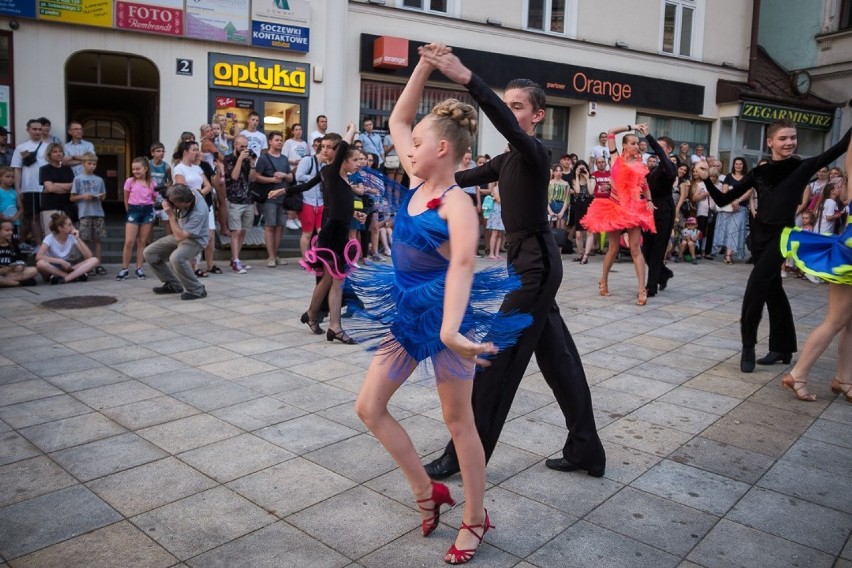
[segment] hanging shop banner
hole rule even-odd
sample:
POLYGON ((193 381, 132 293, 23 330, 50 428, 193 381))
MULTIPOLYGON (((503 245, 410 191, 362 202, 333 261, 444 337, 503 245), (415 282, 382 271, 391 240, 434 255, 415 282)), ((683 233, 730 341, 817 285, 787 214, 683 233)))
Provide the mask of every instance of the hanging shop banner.
POLYGON ((115 28, 149 33, 162 34, 177 36, 183 36, 184 12, 184 0, 150 0, 143 2, 130 2, 118 0, 115 6, 115 28))
POLYGON ((113 28, 113 0, 39 0, 38 18, 42 20, 66 23, 78 24, 110 28, 113 28))
POLYGON ((743 101, 740 118, 747 121, 769 123, 787 118, 800 127, 824 131, 829 131, 832 126, 834 115, 829 112, 795 108, 759 102, 743 101))
POLYGON ((290 51, 309 52, 310 4, 305 0, 253 0, 252 5, 252 19, 251 42, 254 46, 277 48, 290 51))
POLYGON ((247 44, 249 36, 249 0, 192 0, 186 2, 186 37, 237 44, 247 44))
MULTIPOLYGON (((255 58, 248 58, 240 56, 216 53, 209 53, 209 87, 242 90, 246 91, 285 94, 308 97, 308 78, 310 74, 310 65, 286 61, 255 58)), ((239 98, 236 105, 239 106, 239 98)))
POLYGON ((5 15, 24 18, 36 18, 36 0, 0 0, 0 15, 5 15))

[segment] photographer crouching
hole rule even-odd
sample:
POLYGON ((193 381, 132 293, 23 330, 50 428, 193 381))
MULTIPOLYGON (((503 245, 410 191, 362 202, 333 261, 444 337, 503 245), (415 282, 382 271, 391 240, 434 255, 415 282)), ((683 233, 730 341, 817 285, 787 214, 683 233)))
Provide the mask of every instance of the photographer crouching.
POLYGON ((183 184, 174 184, 167 188, 162 205, 163 210, 168 216, 168 222, 173 234, 167 235, 147 246, 144 251, 144 257, 164 285, 152 288, 155 294, 174 294, 181 293, 181 300, 192 300, 207 297, 206 288, 200 284, 191 267, 191 260, 205 248, 209 240, 208 221, 208 207, 201 193, 183 184))

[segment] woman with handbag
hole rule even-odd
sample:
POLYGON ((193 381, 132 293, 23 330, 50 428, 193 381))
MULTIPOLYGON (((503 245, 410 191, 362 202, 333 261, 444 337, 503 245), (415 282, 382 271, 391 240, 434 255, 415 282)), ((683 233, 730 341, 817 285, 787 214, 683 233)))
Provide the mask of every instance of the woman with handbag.
MULTIPOLYGON (((599 282, 599 292, 601 296, 609 296, 608 283, 608 276, 619 249, 618 244, 622 231, 627 231, 630 250, 638 282, 637 305, 645 305, 647 301, 647 291, 645 285, 645 261, 641 249, 641 231, 656 232, 653 213, 654 207, 645 178, 648 172, 647 167, 643 164, 637 136, 633 131, 633 127, 629 125, 625 127, 614 127, 607 132, 607 140, 610 154, 616 157, 611 167, 612 181, 609 198, 596 198, 591 204, 586 215, 581 219, 581 223, 587 230, 597 232, 606 232, 609 244, 603 266, 602 276, 599 282), (615 137, 620 132, 627 132, 622 138, 623 155, 618 154, 615 137)), ((640 130, 646 129, 648 125, 637 125, 640 130)))

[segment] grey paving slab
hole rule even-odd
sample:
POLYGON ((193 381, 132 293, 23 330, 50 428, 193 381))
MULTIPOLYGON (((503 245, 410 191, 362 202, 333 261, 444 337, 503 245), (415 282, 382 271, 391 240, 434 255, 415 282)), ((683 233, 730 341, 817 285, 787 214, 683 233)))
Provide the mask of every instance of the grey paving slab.
POLYGON ((739 378, 732 378, 722 377, 709 373, 704 373, 693 378, 683 384, 683 386, 695 389, 739 399, 743 400, 749 397, 761 387, 761 386, 744 381, 739 378))
POLYGON ((170 453, 175 454, 186 451, 238 435, 243 431, 213 416, 202 414, 198 414, 136 431, 139 435, 170 453))
MULTIPOLYGON (((647 471, 661 460, 661 457, 619 444, 604 441, 603 444, 605 449, 607 462, 605 472, 606 477, 623 484, 628 484, 647 471)), ((561 457, 560 452, 553 457, 561 457)))
POLYGON ((95 410, 102 410, 160 396, 161 392, 135 380, 126 381, 74 392, 72 396, 95 410))
POLYGON ((795 432, 780 430, 738 420, 725 415, 701 434, 704 437, 776 458, 781 457, 799 437, 795 432))
POLYGON ((623 484, 605 478, 593 478, 582 472, 573 472, 569 473, 553 471, 541 464, 527 469, 502 483, 501 487, 531 499, 563 511, 578 518, 582 517, 605 501, 622 488, 623 484))
POLYGON ((92 410, 71 396, 65 394, 46 398, 0 407, 0 418, 14 428, 20 429, 30 426, 87 413, 92 410))
MULTIPOLYGON (((377 550, 359 559, 358 564, 352 564, 353 568, 361 566, 365 568, 385 568, 391 566, 402 568, 436 568, 448 566, 443 560, 455 532, 442 525, 430 538, 423 538, 418 530, 410 532, 377 550)), ((478 549, 473 561, 480 565, 498 568, 509 568, 517 565, 518 558, 490 544, 494 531, 489 531, 485 538, 485 542, 478 549)))
MULTIPOLYGON (((354 405, 351 401, 343 404, 318 411, 315 414, 322 417, 362 433, 368 431, 367 427, 360 419, 355 412, 354 405)), ((412 416, 411 412, 389 405, 389 412, 398 420, 402 420, 412 416)))
POLYGON ((158 396, 158 397, 116 407, 105 409, 101 412, 117 423, 130 430, 137 430, 190 416, 199 413, 199 410, 168 396, 158 396))
POLYGON ((0 507, 22 501, 77 484, 76 480, 50 459, 44 456, 40 456, 19 461, 0 467, 0 479, 4 480, 0 486, 0 507))
POLYGON ((245 377, 275 370, 275 366, 253 359, 238 358, 211 364, 201 365, 199 368, 218 376, 230 380, 236 378, 245 377))
POLYGON ((583 519, 681 557, 688 553, 718 521, 718 517, 627 486, 583 519))
POLYGON ((836 490, 838 477, 835 473, 782 459, 777 462, 758 482, 758 486, 847 513, 852 513, 852 496, 845 492, 836 490))
POLYGON ((86 485, 105 501, 125 516, 130 517, 216 486, 216 482, 176 459, 172 457, 139 466, 90 482, 86 485))
POLYGON ((315 412, 348 403, 352 406, 354 413, 354 402, 357 396, 353 393, 324 383, 314 383, 309 385, 273 395, 273 396, 291 405, 308 412, 315 412))
POLYGON ((95 368, 52 376, 46 378, 50 383, 68 393, 100 386, 127 381, 129 377, 123 373, 108 367, 100 366, 95 368))
POLYGON ((246 476, 229 483, 228 487, 270 512, 280 517, 285 517, 324 501, 355 486, 355 482, 303 458, 295 458, 246 476))
POLYGON ((29 360, 21 364, 30 371, 43 378, 47 378, 72 372, 85 371, 101 367, 100 363, 84 355, 69 355, 71 356, 58 357, 50 359, 29 360))
POLYGON ((360 483, 379 476, 396 468, 396 464, 378 440, 372 435, 362 434, 324 447, 306 454, 305 458, 334 472, 360 483))
POLYGON ((350 565, 350 559, 283 521, 279 521, 250 534, 233 540, 222 546, 188 560, 187 564, 194 568, 231 568, 235 566, 250 566, 254 568, 278 568, 282 566, 309 566, 313 568, 338 568, 350 565))
POLYGON ((132 522, 177 558, 185 560, 233 540, 275 522, 276 518, 228 489, 220 486, 169 504, 132 518, 132 522))
POLYGON ((112 436, 125 432, 124 428, 104 416, 94 412, 88 414, 80 415, 22 429, 20 432, 35 445, 45 452, 51 452, 112 436))
MULTIPOLYGON (((550 423, 527 416, 522 416, 506 423, 501 434, 501 439, 504 443, 540 456, 549 456, 564 445, 568 432, 564 426, 557 426, 550 423)), ((448 441, 445 435, 444 444, 448 441)))
POLYGON ((53 453, 49 456, 67 471, 83 482, 114 473, 163 458, 167 453, 133 433, 128 432, 123 434, 62 450, 53 453))
POLYGON ((7 559, 13 559, 49 546, 72 537, 113 523, 121 520, 121 516, 85 487, 81 485, 76 485, 1 508, 0 509, 0 554, 7 559))
POLYGON ((599 431, 601 438, 615 444, 621 444, 648 453, 652 453, 660 457, 665 457, 692 438, 691 434, 628 416, 610 424, 599 431))
POLYGON ((122 521, 67 540, 14 560, 14 568, 65 568, 73 566, 91 568, 115 568, 121 566, 131 566, 135 568, 167 568, 175 565, 177 560, 137 528, 127 521, 122 521))
MULTIPOLYGON (((486 482, 493 484, 499 484, 520 472, 541 462, 541 456, 523 450, 510 445, 498 442, 494 452, 488 462, 486 470, 486 482)), ((443 447, 433 455, 424 458, 424 463, 443 454, 443 447)))
POLYGON ((420 526, 420 515, 413 507, 406 507, 362 486, 358 486, 346 491, 304 510, 287 517, 287 521, 349 557, 356 559, 384 546, 420 526), (351 519, 361 519, 358 531, 351 531, 351 519))
POLYGON ((659 401, 718 415, 724 415, 742 402, 740 399, 719 394, 711 393, 683 386, 674 389, 659 398, 659 401))
POLYGON ((680 464, 688 465, 753 485, 773 464, 775 460, 769 456, 699 436, 688 442, 668 457, 672 460, 680 464))
POLYGON ((630 416, 645 421, 692 434, 698 434, 717 420, 719 415, 657 400, 649 403, 634 411, 630 416))
POLYGON ((261 439, 251 434, 244 434, 179 454, 177 458, 221 483, 225 483, 232 480, 293 458, 295 455, 271 443, 261 439))
POLYGON ((277 370, 241 378, 234 379, 233 382, 254 390, 265 395, 273 395, 288 392, 305 386, 314 385, 316 381, 301 375, 282 369, 277 370))
POLYGON ((749 489, 748 484, 668 460, 663 460, 633 482, 631 486, 718 516, 724 515, 749 489))
POLYGON ((139 379, 165 373, 173 373, 188 368, 188 365, 164 355, 158 355, 134 361, 110 365, 115 369, 133 378, 139 379))
POLYGON ((849 465, 852 461, 852 448, 834 445, 815 440, 799 439, 785 455, 784 459, 795 463, 845 476, 850 473, 849 465))
POLYGON ((620 373, 615 376, 599 383, 597 386, 612 390, 624 392, 641 397, 652 399, 656 398, 675 388, 675 385, 666 382, 626 373, 620 373))
POLYGON ((726 517, 727 519, 836 556, 840 554, 852 530, 852 515, 834 510, 761 488, 753 488, 739 501, 726 517))
POLYGON ((226 381, 218 384, 182 391, 174 394, 175 398, 204 411, 210 411, 261 397, 260 393, 239 385, 226 381))
POLYGON ((49 383, 41 379, 30 380, 0 385, 0 406, 13 405, 19 403, 63 394, 62 391, 53 386, 49 383))
POLYGON ((13 431, 6 431, 0 435, 0 465, 11 463, 39 455, 41 451, 19 434, 13 431))
POLYGON ((776 430, 790 432, 800 435, 812 424, 814 418, 801 413, 800 409, 809 407, 800 404, 794 406, 795 410, 785 410, 753 402, 751 399, 739 405, 727 414, 727 418, 776 430))
POLYGON ((586 568, 592 566, 599 568, 621 568, 627 566, 635 568, 657 568, 676 567, 679 561, 678 557, 606 529, 584 521, 579 521, 550 542, 529 556, 527 560, 535 566, 543 568, 586 568))
MULTIPOLYGON (((831 420, 818 419, 813 423, 803 435, 803 437, 813 440, 817 440, 829 444, 838 445, 848 449, 852 448, 852 438, 849 434, 848 426, 842 424, 831 420)), ((2 418, 2 412, 0 409, 0 418, 2 418)))
POLYGON ((128 345, 86 353, 89 357, 105 365, 111 366, 132 361, 136 361, 158 356, 156 352, 139 345, 132 344, 128 345))
POLYGON ((301 455, 358 434, 356 431, 316 415, 306 415, 258 430, 254 434, 296 454, 301 455))
POLYGON ((139 378, 138 380, 166 394, 172 394, 183 391, 201 387, 214 386, 223 382, 222 378, 202 370, 194 368, 186 368, 172 372, 168 371, 139 378))
POLYGON ((834 558, 827 554, 751 528, 723 519, 686 558, 708 568, 721 568, 747 566, 797 567, 819 568, 832 566, 834 558))
POLYGON ((10 384, 30 380, 37 379, 38 376, 18 365, 13 364, 0 367, 0 385, 10 384))

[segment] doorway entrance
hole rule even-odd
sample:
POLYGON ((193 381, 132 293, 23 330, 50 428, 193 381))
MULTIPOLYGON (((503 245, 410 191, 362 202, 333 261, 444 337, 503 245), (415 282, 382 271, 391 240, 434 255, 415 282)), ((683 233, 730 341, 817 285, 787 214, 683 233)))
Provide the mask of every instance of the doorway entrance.
MULTIPOLYGON (((298 124, 307 129, 302 119, 304 99, 284 97, 257 95, 214 90, 210 93, 213 119, 223 114, 226 122, 226 130, 235 136, 246 128, 249 112, 256 111, 260 116, 261 123, 258 129, 267 134, 271 131, 279 131, 283 133, 285 140, 291 136, 291 130, 293 126, 298 124)), ((307 137, 306 132, 302 138, 307 137)))
POLYGON ((66 93, 66 116, 71 120, 80 122, 84 129, 84 138, 94 144, 98 158, 97 174, 104 179, 107 190, 106 214, 108 222, 117 215, 123 217, 123 208, 115 207, 123 201, 122 186, 129 173, 132 159, 137 156, 148 156, 150 144, 159 138, 159 73, 155 65, 147 59, 130 54, 92 51, 81 51, 70 56, 65 67, 66 93))

